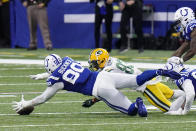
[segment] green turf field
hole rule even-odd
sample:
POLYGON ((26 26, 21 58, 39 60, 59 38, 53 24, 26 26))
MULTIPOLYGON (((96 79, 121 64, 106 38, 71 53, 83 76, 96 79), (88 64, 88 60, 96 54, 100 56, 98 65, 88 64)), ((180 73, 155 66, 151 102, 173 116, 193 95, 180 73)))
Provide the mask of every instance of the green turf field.
MULTIPOLYGON (((113 110, 104 103, 100 102, 95 105, 91 108, 83 108, 81 105, 84 100, 91 98, 80 94, 61 91, 45 104, 36 107, 33 113, 28 116, 19 116, 13 111, 11 105, 12 101, 20 101, 21 94, 24 94, 25 99, 31 99, 40 94, 46 87, 45 80, 31 80, 28 75, 40 73, 45 71, 41 65, 27 65, 5 64, 0 64, 0 131, 59 131, 63 130, 70 131, 160 131, 196 131, 196 111, 192 110, 187 116, 168 116, 157 110, 149 110, 148 118, 143 118, 136 116, 132 117, 113 110)), ((0 49, 0 59, 42 59, 49 54, 53 53, 57 53, 61 56, 69 56, 77 60, 88 60, 88 56, 90 51, 89 49, 56 49, 52 51, 47 51, 43 49, 40 49, 36 51, 27 51, 24 49, 0 49)), ((114 56, 130 62, 149 62, 164 63, 168 57, 170 57, 173 51, 152 51, 148 50, 141 54, 137 54, 137 50, 132 50, 122 55, 118 54, 117 50, 113 50, 110 56, 114 56)), ((133 101, 139 96, 143 98, 146 105, 150 105, 144 97, 140 93, 127 89, 121 91, 133 101)), ((187 63, 191 64, 195 63, 196 58, 193 58, 187 63)), ((176 88, 172 83, 165 83, 172 88, 176 88)))
MULTIPOLYGON (((48 51, 44 49, 39 49, 35 51, 28 51, 25 49, 0 49, 0 59, 44 59, 47 55, 52 53, 56 53, 63 57, 64 56, 69 56, 76 60, 88 60, 88 56, 91 50, 89 49, 55 49, 52 51, 48 51)), ((167 58, 171 56, 174 51, 158 50, 145 50, 144 53, 138 54, 138 50, 130 50, 127 52, 123 54, 119 54, 118 51, 119 50, 114 49, 110 54, 110 56, 116 57, 126 61, 139 62, 148 62, 165 63, 167 58)), ((195 64, 196 62, 196 55, 195 57, 188 61, 187 64, 195 64)))

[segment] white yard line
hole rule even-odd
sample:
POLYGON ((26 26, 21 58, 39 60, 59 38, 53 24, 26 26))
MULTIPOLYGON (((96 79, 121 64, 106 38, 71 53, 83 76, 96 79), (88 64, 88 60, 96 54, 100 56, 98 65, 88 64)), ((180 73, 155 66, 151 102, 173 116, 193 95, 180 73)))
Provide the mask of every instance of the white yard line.
MULTIPOLYGON (((0 95, 0 97, 16 97, 16 95, 0 95)), ((0 104, 1 104, 1 103, 0 102, 0 104)))
MULTIPOLYGON (((21 59, 0 59, 0 63, 5 64, 26 64, 30 65, 28 64, 32 65, 30 64, 40 65, 44 65, 43 60, 37 60, 21 59)), ((139 63, 131 62, 127 62, 127 64, 131 64, 137 67, 138 68, 154 69, 156 69, 164 67, 165 64, 161 64, 149 63, 139 63)), ((80 63, 84 66, 88 66, 88 62, 86 61, 77 61, 80 63)), ((186 65, 184 66, 192 68, 196 66, 194 65, 186 65)))
POLYGON ((28 77, 30 76, 0 76, 0 78, 15 78, 20 77, 21 78, 28 77))
POLYGON ((0 86, 20 86, 33 85, 46 85, 46 83, 19 83, 15 84, 17 83, 10 84, 6 83, 4 84, 0 84, 0 86))
MULTIPOLYGON (((18 95, 25 94, 23 95, 28 94, 40 94, 44 92, 3 92, 5 93, 0 93, 0 95, 18 95)), ((63 90, 56 93, 59 94, 70 93, 74 93, 76 92, 65 91, 67 90, 63 90)))
MULTIPOLYGON (((93 123, 94 122, 88 123, 77 123, 63 124, 65 123, 61 124, 39 124, 35 125, 37 124, 31 125, 8 125, 0 126, 0 128, 9 128, 24 127, 52 127, 56 126, 54 127, 61 126, 101 126, 116 125, 137 125, 152 124, 179 124, 192 123, 196 123, 196 121, 177 121, 173 122, 169 121, 155 122, 145 122, 146 121, 142 122, 137 122, 123 123, 119 122, 119 123, 93 123)), ((147 121, 147 119, 145 120, 147 121)))
POLYGON ((0 68, 1 71, 12 70, 33 70, 44 69, 44 67, 40 68, 42 67, 37 68, 33 68, 31 67, 29 68, 0 68))

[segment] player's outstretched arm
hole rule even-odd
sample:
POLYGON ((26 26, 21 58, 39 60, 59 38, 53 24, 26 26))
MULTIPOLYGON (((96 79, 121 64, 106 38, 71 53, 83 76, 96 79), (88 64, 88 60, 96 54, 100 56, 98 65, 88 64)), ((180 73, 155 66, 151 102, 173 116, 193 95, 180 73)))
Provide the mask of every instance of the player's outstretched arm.
POLYGON ((44 103, 54 96, 56 93, 57 92, 62 89, 63 89, 63 83, 57 83, 52 86, 50 87, 47 87, 45 91, 39 96, 38 96, 31 100, 25 101, 27 100, 24 100, 23 96, 22 99, 20 102, 13 102, 13 111, 14 109, 17 113, 26 108, 39 105, 39 104, 43 104, 44 103))
POLYGON ((86 108, 89 107, 90 107, 96 103, 100 101, 99 99, 95 98, 91 99, 89 99, 83 102, 82 106, 86 108))
POLYGON ((193 32, 191 34, 190 48, 189 49, 183 57, 183 60, 184 62, 192 58, 196 53, 196 27, 193 32))
POLYGON ((46 72, 44 73, 33 75, 28 76, 32 79, 39 80, 40 80, 48 78, 50 75, 50 74, 46 72))

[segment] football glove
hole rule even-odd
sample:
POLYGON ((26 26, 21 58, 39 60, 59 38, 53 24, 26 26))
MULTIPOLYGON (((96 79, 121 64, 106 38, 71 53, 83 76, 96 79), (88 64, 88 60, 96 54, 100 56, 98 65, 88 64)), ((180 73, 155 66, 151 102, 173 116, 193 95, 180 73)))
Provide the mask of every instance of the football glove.
POLYGON ((37 80, 41 80, 46 78, 50 76, 49 75, 48 73, 43 73, 39 74, 33 75, 28 76, 32 79, 37 80))
POLYGON ((83 102, 82 106, 86 108, 89 107, 90 107, 96 103, 96 102, 101 101, 95 98, 92 99, 89 99, 83 102))
POLYGON ((174 56, 173 56, 169 58, 168 57, 167 62, 171 63, 180 64, 182 64, 184 62, 182 58, 174 56))
POLYGON ((158 69, 156 73, 158 74, 156 75, 159 75, 169 77, 172 79, 177 80, 181 78, 181 75, 178 73, 174 71, 170 70, 158 69))
POLYGON ((21 101, 19 102, 14 101, 12 106, 13 108, 13 110, 17 111, 15 112, 21 115, 27 115, 31 113, 34 109, 34 108, 30 103, 30 102, 24 100, 24 96, 22 93, 21 101))
POLYGON ((44 78, 39 74, 36 75, 31 75, 29 76, 30 78, 36 80, 40 80, 44 78))

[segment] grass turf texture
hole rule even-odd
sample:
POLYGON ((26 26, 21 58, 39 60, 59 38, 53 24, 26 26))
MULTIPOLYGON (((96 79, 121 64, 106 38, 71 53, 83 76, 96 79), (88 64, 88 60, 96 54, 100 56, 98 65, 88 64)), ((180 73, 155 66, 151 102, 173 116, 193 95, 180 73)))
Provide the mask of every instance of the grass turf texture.
MULTIPOLYGON (((34 130, 39 131, 45 130, 48 131, 58 130, 75 131, 118 131, 128 131, 133 130, 141 131, 145 130, 154 131, 160 130, 165 131, 179 131, 190 130, 195 131, 196 127, 196 123, 195 119, 196 111, 191 111, 187 116, 168 116, 159 111, 149 110, 148 118, 142 118, 137 116, 133 117, 115 111, 110 108, 104 103, 100 102, 88 109, 81 107, 83 101, 92 97, 90 97, 75 93, 70 93, 65 91, 61 91, 45 104, 36 107, 33 113, 28 116, 19 116, 12 110, 11 103, 13 101, 20 101, 21 93, 24 93, 24 97, 26 100, 31 99, 38 95, 46 89, 46 85, 44 80, 35 81, 28 78, 28 75, 39 73, 46 71, 41 66, 33 65, 18 65, 0 64, 0 128, 1 131, 5 130, 28 131, 34 130)), ((88 60, 89 49, 57 49, 53 51, 45 51, 43 48, 36 51, 29 52, 24 49, 1 49, 0 58, 3 59, 7 58, 28 59, 42 59, 48 54, 53 53, 57 53, 63 56, 67 55, 79 60, 88 60)), ((111 56, 116 56, 127 61, 132 62, 130 61, 144 62, 144 57, 151 62, 165 63, 166 59, 160 59, 164 57, 165 58, 170 57, 173 51, 146 51, 142 54, 138 54, 136 50, 132 50, 122 55, 118 54, 117 50, 112 50, 111 56), (137 57, 139 60, 135 60, 137 57)), ((143 97, 145 105, 150 105, 140 93, 126 89, 121 91, 133 102, 139 96, 143 97)), ((169 84, 170 88, 176 88, 173 84, 169 84)), ((194 58, 189 63, 194 65, 194 58)))
MULTIPOLYGON (((56 53, 60 55, 62 57, 67 56, 71 57, 76 60, 88 60, 88 57, 90 53, 91 49, 55 49, 51 51, 48 51, 44 49, 40 49, 33 51, 28 51, 25 49, 0 49, 0 58, 5 59, 43 59, 49 54, 56 53)), ((110 52, 110 56, 116 57, 126 61, 139 62, 148 62, 165 63, 168 57, 172 57, 171 56, 174 51, 162 50, 145 50, 143 53, 139 54, 138 55, 138 50, 130 50, 127 52, 123 54, 119 54, 117 49, 113 49, 111 53, 110 52)), ((189 64, 194 64, 196 61, 196 57, 195 57, 185 63, 189 64)))

